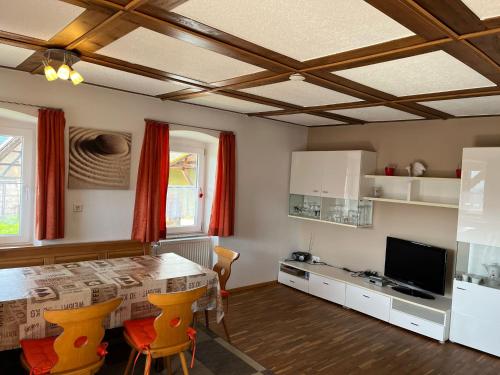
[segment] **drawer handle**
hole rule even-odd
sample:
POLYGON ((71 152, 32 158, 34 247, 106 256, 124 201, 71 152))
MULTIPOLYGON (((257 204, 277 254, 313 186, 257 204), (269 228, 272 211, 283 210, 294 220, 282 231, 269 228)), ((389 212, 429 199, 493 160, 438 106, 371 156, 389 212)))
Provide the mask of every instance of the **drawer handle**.
POLYGON ((370 297, 366 295, 363 294, 362 296, 369 299, 370 297))
POLYGON ((418 327, 420 325, 418 324, 411 322, 411 324, 418 327))
POLYGON ((326 194, 327 193, 329 192, 325 190, 321 191, 326 194))
POLYGON ((288 281, 291 283, 295 283, 295 281, 291 280, 288 281))
POLYGON ((331 285, 327 282, 323 282, 324 285, 331 285))
POLYGON ((467 289, 460 287, 457 286, 457 289, 465 291, 467 291, 467 289))
POLYGON ((318 190, 313 190, 313 192, 317 193, 318 192, 320 191, 318 190))

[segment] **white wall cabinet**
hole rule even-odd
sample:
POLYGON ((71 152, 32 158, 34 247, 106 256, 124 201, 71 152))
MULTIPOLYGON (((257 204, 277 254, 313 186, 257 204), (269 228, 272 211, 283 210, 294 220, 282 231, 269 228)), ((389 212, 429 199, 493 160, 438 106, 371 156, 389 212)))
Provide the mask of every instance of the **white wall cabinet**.
POLYGON ((374 173, 376 165, 376 153, 364 151, 355 150, 353 151, 304 151, 292 153, 292 159, 290 185, 290 194, 317 196, 332 198, 354 199, 358 199, 367 194, 367 190, 365 186, 371 184, 361 177, 366 173, 374 173))
POLYGON ((457 241, 500 247, 500 152, 500 148, 465 148, 463 151, 461 189, 460 196, 457 236, 457 241))
POLYGON ((470 283, 462 281, 454 280, 450 340, 500 357, 500 290, 470 283))

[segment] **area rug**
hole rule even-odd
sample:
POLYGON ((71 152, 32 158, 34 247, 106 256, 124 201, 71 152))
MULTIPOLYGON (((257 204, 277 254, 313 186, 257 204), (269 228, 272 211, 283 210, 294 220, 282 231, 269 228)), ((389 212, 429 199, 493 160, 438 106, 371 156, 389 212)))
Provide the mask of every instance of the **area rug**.
MULTIPOLYGON (((272 371, 266 369, 213 332, 201 326, 197 326, 198 333, 196 355, 194 368, 189 371, 190 375, 273 375, 272 371)), ((131 348, 123 341, 121 329, 107 330, 105 339, 109 344, 109 353, 106 357, 106 363, 97 375, 123 375, 131 348)), ((27 374, 20 366, 19 360, 20 350, 0 351, 0 362, 4 370, 9 374, 27 374)), ((172 358, 172 370, 175 375, 182 375, 182 370, 177 356, 172 358)), ((144 356, 141 356, 135 367, 134 375, 144 374, 144 356)), ((152 368, 150 375, 166 375, 168 371, 152 368)), ((186 352, 188 363, 190 362, 190 353, 186 352)))

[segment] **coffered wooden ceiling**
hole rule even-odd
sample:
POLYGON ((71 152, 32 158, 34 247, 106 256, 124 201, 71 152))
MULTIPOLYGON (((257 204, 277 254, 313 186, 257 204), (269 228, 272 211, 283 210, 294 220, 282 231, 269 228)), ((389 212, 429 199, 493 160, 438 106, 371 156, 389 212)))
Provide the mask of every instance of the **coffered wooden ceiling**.
POLYGON ((190 0, 0 0, 0 66, 38 74, 43 72, 42 55, 47 48, 62 48, 79 52, 82 61, 75 65, 89 83, 150 96, 239 112, 307 126, 341 125, 388 121, 500 115, 500 0, 190 0), (289 81, 292 73, 301 73, 305 81, 289 81))

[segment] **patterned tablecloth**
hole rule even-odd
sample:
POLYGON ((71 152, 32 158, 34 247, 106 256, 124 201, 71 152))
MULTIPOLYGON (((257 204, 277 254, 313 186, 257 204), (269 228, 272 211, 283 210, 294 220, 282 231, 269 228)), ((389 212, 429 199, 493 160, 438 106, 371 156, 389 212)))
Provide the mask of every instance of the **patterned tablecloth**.
POLYGON ((106 329, 122 326, 124 321, 158 315, 160 311, 147 301, 147 293, 164 293, 181 291, 208 285, 208 294, 193 305, 193 310, 216 309, 219 323, 224 314, 217 273, 173 253, 167 253, 160 256, 143 256, 40 266, 0 270, 0 351, 19 347, 19 340, 26 338, 40 338, 57 335, 61 332, 61 328, 44 320, 43 311, 47 309, 70 309, 102 302, 118 296, 124 299, 122 305, 106 320, 106 329))

